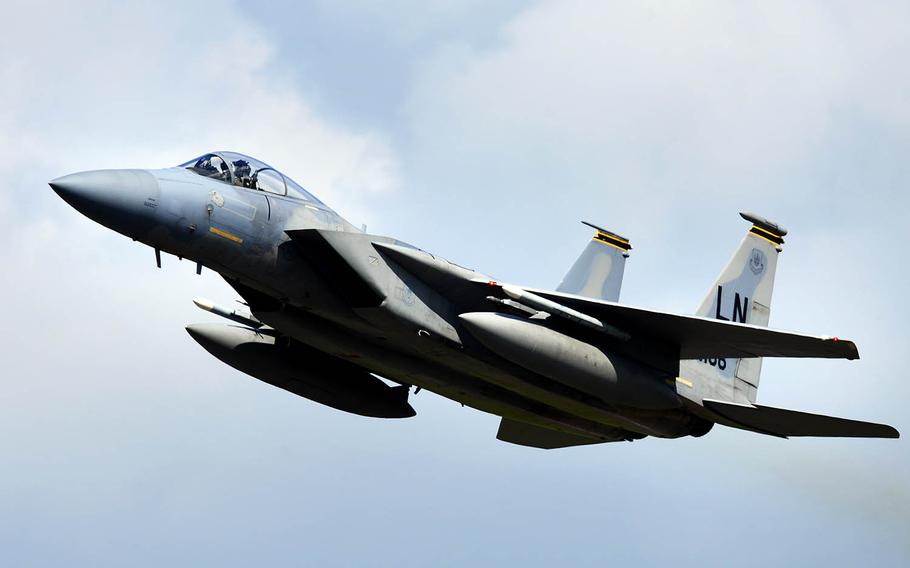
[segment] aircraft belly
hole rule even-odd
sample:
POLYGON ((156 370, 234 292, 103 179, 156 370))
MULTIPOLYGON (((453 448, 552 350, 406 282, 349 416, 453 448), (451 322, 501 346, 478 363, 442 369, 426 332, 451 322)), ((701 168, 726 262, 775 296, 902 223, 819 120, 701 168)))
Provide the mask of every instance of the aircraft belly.
POLYGON ((499 359, 485 360, 486 350, 466 350, 463 341, 470 338, 451 301, 377 250, 377 236, 315 230, 288 230, 300 262, 313 267, 315 278, 305 280, 308 286, 317 282, 338 296, 333 304, 296 294, 287 298, 290 305, 306 306, 306 310, 291 307, 280 313, 263 313, 251 302, 255 315, 266 323, 304 343, 404 383, 419 386, 475 408, 506 417, 520 412, 520 420, 539 419, 545 415, 563 424, 583 423, 585 428, 620 428, 646 435, 673 437, 689 434, 691 416, 680 411, 675 391, 658 388, 657 403, 639 399, 637 409, 622 399, 605 403, 605 397, 598 397, 499 359))
POLYGON ((605 439, 615 435, 615 428, 558 411, 465 375, 406 354, 390 350, 388 345, 375 345, 356 335, 325 321, 299 314, 291 316, 278 312, 258 312, 254 314, 262 321, 313 347, 369 369, 378 374, 406 384, 415 385, 478 410, 572 433, 594 435, 605 439))
POLYGON ((676 409, 665 411, 626 409, 620 412, 593 401, 576 400, 537 382, 519 369, 504 369, 468 355, 449 346, 445 348, 429 338, 372 337, 364 332, 346 329, 306 313, 253 311, 258 319, 306 344, 403 383, 415 385, 474 408, 497 415, 560 429, 569 433, 585 432, 603 437, 614 436, 617 428, 644 435, 663 437, 677 437, 689 434, 691 415, 676 409))

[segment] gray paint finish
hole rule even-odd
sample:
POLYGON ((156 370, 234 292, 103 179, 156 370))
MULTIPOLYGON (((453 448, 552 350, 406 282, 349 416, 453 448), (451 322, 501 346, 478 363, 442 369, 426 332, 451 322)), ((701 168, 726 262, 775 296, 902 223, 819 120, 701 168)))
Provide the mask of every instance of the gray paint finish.
POLYGON ((599 231, 587 245, 556 290, 562 292, 617 302, 619 299, 626 260, 628 257, 628 240, 595 226, 588 224, 599 231))
MULTIPOLYGON (((223 362, 266 382, 338 409, 369 416, 408 417, 415 413, 406 400, 411 389, 425 389, 509 420, 499 437, 537 447, 564 447, 574 440, 633 440, 648 436, 668 438, 705 435, 715 423, 785 436, 800 419, 799 414, 773 414, 773 409, 738 414, 736 420, 702 404, 706 397, 730 402, 753 401, 760 369, 755 356, 858 358, 853 342, 766 329, 772 284, 783 231, 770 221, 743 215, 755 223, 695 316, 685 316, 617 304, 629 241, 600 227, 556 293, 503 283, 391 238, 361 232, 273 167, 241 154, 214 152, 175 168, 160 170, 109 170, 67 175, 49 183, 60 196, 91 219, 156 249, 189 259, 219 272, 249 305, 251 316, 197 302, 204 309, 249 326, 189 326, 190 335, 223 362), (779 433, 766 417, 787 416, 779 433), (374 375, 399 385, 390 388, 374 375)), ((895 429, 857 429, 855 436, 897 437, 895 429)), ((849 431, 849 422, 835 430, 804 428, 820 437, 849 431)))

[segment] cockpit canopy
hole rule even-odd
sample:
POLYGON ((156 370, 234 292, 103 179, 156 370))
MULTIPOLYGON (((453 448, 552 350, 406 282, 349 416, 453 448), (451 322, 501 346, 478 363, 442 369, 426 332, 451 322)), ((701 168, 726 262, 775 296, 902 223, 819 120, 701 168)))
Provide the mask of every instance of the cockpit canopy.
POLYGON ((268 165, 251 157, 233 152, 218 152, 206 154, 178 166, 187 169, 199 175, 230 184, 277 195, 285 196, 322 204, 319 200, 292 180, 268 165))

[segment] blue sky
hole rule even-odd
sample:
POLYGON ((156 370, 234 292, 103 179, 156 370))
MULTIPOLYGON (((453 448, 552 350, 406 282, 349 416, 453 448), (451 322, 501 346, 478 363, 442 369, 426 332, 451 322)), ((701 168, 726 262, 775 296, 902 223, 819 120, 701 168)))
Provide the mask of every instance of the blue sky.
POLYGON ((15 2, 4 10, 10 24, 0 40, 0 221, 8 229, 0 283, 7 299, 0 395, 0 563, 7 565, 394 565, 676 563, 695 565, 846 564, 906 565, 910 558, 910 458, 903 441, 775 439, 719 428, 703 439, 655 440, 543 452, 496 442, 496 419, 425 392, 415 397, 416 419, 381 422, 338 413, 250 379, 206 355, 182 329, 207 317, 190 303, 198 295, 229 304, 235 296, 212 272, 196 277, 191 264, 166 257, 159 272, 150 251, 81 217, 48 190, 47 180, 72 171, 109 167, 165 167, 218 147, 261 157, 293 177, 349 219, 506 280, 549 287, 557 283, 590 237, 580 218, 609 226, 634 242, 621 299, 633 304, 691 313, 747 228, 735 213, 752 209, 791 229, 779 266, 771 326, 855 339, 863 358, 857 362, 776 360, 765 362, 759 403, 890 423, 907 431, 907 221, 910 142, 910 11, 903 3, 785 2, 727 3, 438 2, 114 3, 78 3, 15 2))

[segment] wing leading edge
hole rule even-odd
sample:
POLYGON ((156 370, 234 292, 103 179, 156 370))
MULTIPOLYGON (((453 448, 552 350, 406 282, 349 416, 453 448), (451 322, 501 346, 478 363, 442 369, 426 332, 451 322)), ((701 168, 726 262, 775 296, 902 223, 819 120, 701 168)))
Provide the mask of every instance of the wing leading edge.
POLYGON ((859 359, 858 347, 851 341, 825 336, 815 336, 774 330, 758 326, 651 310, 549 291, 525 289, 533 293, 598 319, 629 334, 631 338, 649 337, 679 346, 681 359, 764 357, 801 357, 859 359))

